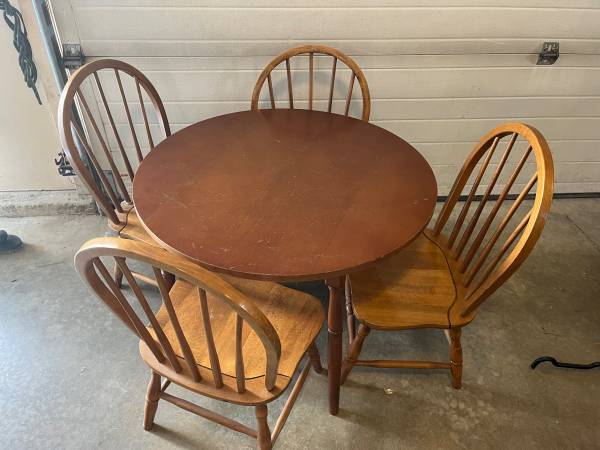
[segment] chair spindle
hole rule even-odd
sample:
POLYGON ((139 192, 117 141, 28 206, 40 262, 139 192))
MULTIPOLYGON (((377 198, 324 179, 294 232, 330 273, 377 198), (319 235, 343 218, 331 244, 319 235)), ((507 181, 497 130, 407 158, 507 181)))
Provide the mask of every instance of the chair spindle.
POLYGON ((290 62, 289 58, 287 59, 286 60, 286 65, 287 79, 288 85, 289 105, 290 109, 294 109, 293 100, 293 95, 292 82, 291 73, 290 62))
POLYGON ((148 119, 144 103, 140 85, 139 80, 135 77, 136 88, 138 96, 140 107, 142 114, 149 145, 151 151, 154 147, 153 139, 152 137, 148 119))
POLYGON ((270 98, 271 108, 274 109, 275 109, 275 104, 273 90, 271 75, 269 74, 267 79, 268 83, 268 87, 270 98))
POLYGON ((309 110, 313 110, 313 81, 314 83, 313 76, 313 69, 314 61, 313 52, 310 52, 309 55, 309 110))
POLYGON ((177 315, 170 298, 169 291, 166 285, 164 278, 160 269, 153 267, 154 276, 158 284, 159 290, 170 320, 178 340, 179 344, 191 373, 194 381, 199 382, 201 377, 192 352, 179 322, 177 315))
POLYGON ((214 341, 211 324, 209 311, 207 301, 206 292, 198 286, 198 291, 205 335, 213 376, 215 387, 220 388, 223 386, 220 363, 214 341))
POLYGON ((240 315, 236 315, 236 359, 235 364, 236 376, 237 390, 239 394, 245 392, 245 373, 243 355, 242 348, 243 326, 243 319, 240 315))
POLYGON ((333 60, 333 62, 331 80, 329 96, 328 105, 328 112, 331 112, 332 108, 333 97, 334 91, 335 82, 336 70, 337 63, 337 59, 334 55, 333 60))
POLYGON ((136 134, 131 115, 129 108, 124 91, 120 75, 118 69, 114 69, 115 74, 123 103, 128 121, 129 127, 131 132, 139 162, 143 161, 143 157, 138 139, 136 134))
POLYGON ((346 101, 344 116, 348 116, 351 101, 353 90, 354 83, 356 76, 353 71, 352 73, 349 85, 348 93, 346 101))

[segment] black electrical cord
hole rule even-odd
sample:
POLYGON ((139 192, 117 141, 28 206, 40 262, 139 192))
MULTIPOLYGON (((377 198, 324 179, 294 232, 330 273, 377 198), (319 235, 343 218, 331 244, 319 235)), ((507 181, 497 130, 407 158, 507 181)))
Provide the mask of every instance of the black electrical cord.
POLYGON ((39 94, 36 88, 37 74, 37 70, 33 60, 31 47, 27 35, 27 31, 21 13, 16 8, 12 6, 8 0, 0 0, 0 10, 4 11, 3 16, 6 23, 13 32, 13 44, 19 55, 19 65, 24 76, 24 80, 28 87, 32 89, 39 104, 42 104, 39 94))
POLYGON ((564 362, 557 361, 554 357, 547 356, 543 356, 534 360, 531 365, 531 369, 535 369, 540 363, 546 362, 550 362, 553 366, 572 369, 582 369, 587 370, 595 368, 600 368, 600 361, 587 364, 572 363, 564 362))

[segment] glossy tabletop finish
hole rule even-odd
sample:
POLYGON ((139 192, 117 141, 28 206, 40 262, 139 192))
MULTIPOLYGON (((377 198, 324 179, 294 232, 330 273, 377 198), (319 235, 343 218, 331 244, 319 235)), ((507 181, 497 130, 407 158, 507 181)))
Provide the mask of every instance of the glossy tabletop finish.
POLYGON ((402 248, 422 230, 431 217, 437 196, 436 182, 430 166, 412 146, 388 131, 353 118, 316 111, 282 109, 240 112, 212 118, 190 126, 174 134, 157 146, 143 161, 135 177, 133 194, 137 212, 146 229, 163 245, 213 270, 248 278, 283 281, 325 279, 345 274, 366 266, 402 248))

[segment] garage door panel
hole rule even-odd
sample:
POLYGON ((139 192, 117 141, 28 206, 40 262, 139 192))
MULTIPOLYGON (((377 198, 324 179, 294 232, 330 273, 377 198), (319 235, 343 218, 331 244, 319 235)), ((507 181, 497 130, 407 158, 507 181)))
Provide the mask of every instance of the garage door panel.
MULTIPOLYGON (((421 143, 428 144, 458 142, 475 142, 493 128, 505 122, 495 119, 478 120, 405 121, 379 122, 372 122, 400 136, 405 140, 416 146, 421 143)), ((581 139, 587 142, 595 142, 600 140, 600 119, 594 118, 590 119, 555 118, 551 119, 531 119, 526 121, 540 130, 548 140, 570 140, 577 141, 581 139)), ((132 142, 129 137, 129 127, 127 123, 122 123, 117 125, 118 132, 124 142, 132 142)), ((189 125, 188 123, 172 123, 170 128, 174 131, 189 125)), ((146 136, 144 127, 141 123, 136 125, 139 135, 146 136)), ((590 157, 597 157, 600 150, 590 146, 590 157)), ((152 124, 153 136, 160 137, 159 127, 152 124)))
MULTIPOLYGON (((598 185, 597 178, 597 173, 600 169, 600 163, 595 162, 584 166, 571 163, 557 163, 555 166, 555 188, 562 186, 568 186, 572 189, 578 184, 589 186, 598 185)), ((447 195, 456 177, 460 168, 459 166, 442 166, 434 165, 432 166, 438 185, 438 195, 447 195)), ((529 176, 520 176, 509 192, 513 194, 518 193, 524 188, 529 176)), ((494 189, 494 193, 499 193, 502 186, 494 189)), ((580 189, 572 192, 582 192, 580 189)), ((557 188, 555 192, 561 192, 557 188)), ((529 174, 533 173, 529 170, 529 174)), ((565 192, 571 192, 571 190, 565 192)))
MULTIPOLYGON (((254 8, 274 7, 285 8, 327 8, 336 7, 373 8, 373 0, 329 0, 325 3, 321 0, 254 0, 250 2, 246 0, 169 0, 167 6, 165 0, 103 0, 102 5, 106 7, 117 7, 121 6, 134 7, 214 7, 229 8, 233 7, 254 8)), ((377 7, 391 8, 396 7, 464 7, 522 7, 524 4, 523 0, 421 0, 417 3, 413 0, 377 0, 377 7)), ((528 0, 526 4, 530 7, 543 7, 550 8, 555 7, 564 8, 566 5, 564 0, 528 0)), ((600 6, 596 0, 570 0, 567 5, 572 8, 587 8, 600 9, 600 6)), ((84 6, 98 6, 99 0, 72 0, 71 4, 75 7, 84 6)))
MULTIPOLYGON (((346 53, 357 62, 362 69, 378 69, 453 68, 512 67, 521 67, 532 68, 537 60, 537 54, 479 54, 457 55, 417 55, 401 54, 379 55, 358 55, 346 53)), ((182 71, 241 70, 252 70, 261 71, 273 58, 275 54, 254 56, 213 56, 161 57, 131 56, 120 57, 118 58, 145 72, 162 71, 167 70, 171 72, 182 71)), ((600 67, 600 55, 562 54, 552 67, 600 67)), ((331 70, 332 62, 332 56, 315 54, 313 62, 315 69, 331 70)), ((308 56, 293 59, 294 67, 308 69, 308 56)), ((87 63, 101 58, 95 57, 87 57, 87 63)), ((279 51, 285 50, 289 45, 282 45, 279 51)))
MULTIPOLYGON (((320 44, 339 48, 350 55, 384 55, 388 54, 429 55, 445 54, 456 55, 485 53, 490 54, 517 54, 538 55, 543 40, 552 39, 551 35, 532 38, 515 38, 457 39, 446 38, 432 39, 336 39, 325 37, 318 39, 297 38, 293 39, 266 39, 205 41, 207 40, 171 40, 149 39, 134 40, 120 39, 79 39, 86 54, 105 57, 157 56, 162 57, 240 56, 255 55, 272 56, 280 53, 283 49, 304 44, 320 44)), ((560 38, 562 54, 575 53, 582 55, 600 55, 600 39, 591 39, 560 38)))
MULTIPOLYGON (((527 122, 533 117, 600 117, 600 97, 517 97, 511 98, 413 99, 376 99, 371 101, 371 120, 425 120, 448 119, 497 119, 501 121, 522 121, 527 122)), ((166 101, 165 106, 169 120, 174 123, 191 123, 211 117, 232 112, 250 109, 250 100, 248 95, 248 99, 239 101, 182 101, 176 102, 166 101)), ((115 122, 125 122, 127 117, 120 101, 109 103, 115 122)), ((134 122, 142 123, 143 119, 140 107, 137 102, 130 105, 130 109, 134 122)), ((352 101, 350 112, 353 117, 359 116, 362 105, 360 98, 352 101)), ((315 100, 313 106, 317 110, 326 110, 328 105, 327 100, 315 100)), ((333 109, 340 112, 346 104, 342 99, 334 101, 333 109)), ((308 108, 307 100, 301 101, 296 100, 295 105, 299 108, 308 108)), ((269 101, 261 101, 259 108, 271 108, 269 101)), ((152 109, 152 104, 146 101, 145 106, 147 112, 152 109)), ((152 114, 149 121, 156 124, 156 117, 152 114)), ((105 108, 100 103, 99 108, 105 108)))
MULTIPOLYGON (((600 95, 600 68, 551 68, 534 67, 530 68, 493 68, 365 70, 374 99, 461 98, 498 97, 571 96, 600 95)), ((260 71, 244 70, 240 71, 183 71, 179 72, 159 71, 148 72, 147 76, 151 79, 164 101, 241 101, 249 98, 260 71)), ((327 99, 330 71, 315 71, 315 98, 327 99)), ((308 98, 308 71, 295 71, 293 75, 295 95, 299 98, 308 98)), ((276 99, 287 99, 287 83, 284 72, 280 70, 273 73, 273 83, 276 99)), ((337 98, 343 98, 349 77, 349 71, 342 71, 336 76, 339 86, 337 98)), ((113 102, 120 98, 115 84, 107 82, 106 93, 108 99, 113 102)), ((103 74, 102 83, 107 75, 103 74)))
MULTIPOLYGON (((413 143, 426 142, 447 142, 476 141, 489 130, 505 122, 505 120, 491 119, 470 119, 468 120, 419 120, 397 121, 374 121, 374 123, 402 137, 406 140, 413 143)), ((548 140, 582 139, 600 139, 600 118, 529 118, 526 122, 539 129, 548 140)))
MULTIPOLYGON (((548 142, 555 162, 572 162, 579 163, 594 162, 598 160, 598 154, 600 151, 600 140, 550 140, 548 142)), ((414 143, 415 148, 427 159, 430 164, 444 165, 445 164, 461 164, 466 159, 477 143, 478 142, 442 142, 440 143, 414 143)))
POLYGON ((352 8, 320 8, 317 14, 313 8, 269 8, 127 7, 81 6, 74 9, 78 23, 81 40, 106 39, 108 35, 113 40, 156 40, 157 36, 162 40, 224 40, 269 39, 326 39, 331 36, 340 39, 384 39, 509 38, 514 36, 514 30, 519 30, 520 37, 551 36, 555 39, 566 38, 598 38, 597 25, 600 20, 600 9, 562 9, 558 15, 553 8, 520 9, 516 8, 472 7, 467 9, 458 7, 440 7, 433 9, 418 7, 392 8, 363 8, 358 11, 352 8), (469 23, 465 24, 465 13, 469 18, 469 23))

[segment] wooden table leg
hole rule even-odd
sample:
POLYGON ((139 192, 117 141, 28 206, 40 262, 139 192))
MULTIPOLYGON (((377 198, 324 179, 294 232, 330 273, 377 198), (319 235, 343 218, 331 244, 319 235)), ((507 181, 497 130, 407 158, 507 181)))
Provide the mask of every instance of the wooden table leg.
POLYGON ((328 370, 329 392, 329 406, 330 414, 337 415, 339 408, 340 380, 341 373, 342 351, 342 309, 344 294, 344 283, 345 277, 341 277, 324 280, 329 290, 328 325, 328 370))

